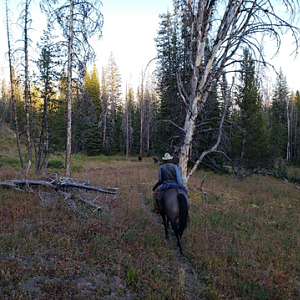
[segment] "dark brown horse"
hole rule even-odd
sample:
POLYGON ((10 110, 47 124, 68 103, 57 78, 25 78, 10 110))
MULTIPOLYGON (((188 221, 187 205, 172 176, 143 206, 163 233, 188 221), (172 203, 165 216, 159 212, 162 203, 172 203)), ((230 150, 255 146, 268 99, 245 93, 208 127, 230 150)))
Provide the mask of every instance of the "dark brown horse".
POLYGON ((181 241, 181 238, 184 230, 187 226, 189 206, 190 206, 188 199, 188 197, 186 193, 180 189, 168 189, 164 194, 161 200, 161 204, 160 213, 162 217, 165 230, 165 235, 168 240, 168 226, 170 221, 173 230, 177 239, 177 244, 179 248, 180 254, 182 256, 183 249, 181 241))

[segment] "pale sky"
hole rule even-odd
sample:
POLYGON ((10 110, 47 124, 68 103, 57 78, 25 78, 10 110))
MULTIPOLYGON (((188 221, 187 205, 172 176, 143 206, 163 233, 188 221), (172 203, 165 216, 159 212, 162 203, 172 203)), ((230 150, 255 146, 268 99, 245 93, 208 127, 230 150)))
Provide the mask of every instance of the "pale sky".
MULTIPOLYGON (((141 84, 141 75, 150 60, 154 58, 157 54, 154 40, 157 36, 160 20, 159 15, 173 10, 173 0, 115 0, 104 0, 102 10, 104 17, 103 37, 95 44, 94 49, 96 50, 98 59, 96 65, 100 76, 102 67, 106 67, 111 51, 119 68, 123 84, 123 88, 130 82, 136 93, 137 85, 141 84)), ((155 66, 155 61, 153 61, 146 70, 149 71, 153 70, 155 66)))
MULTIPOLYGON (((100 76, 102 67, 106 67, 111 52, 113 53, 121 75, 123 86, 123 93, 125 90, 125 85, 130 82, 136 93, 137 85, 141 84, 141 74, 150 60, 156 56, 156 49, 154 40, 157 36, 160 20, 159 15, 173 10, 173 0, 103 0, 102 12, 104 17, 103 37, 98 41, 93 41, 93 46, 97 55, 96 65, 100 76)), ((291 54, 293 46, 290 41, 290 39, 286 36, 283 41, 279 56, 271 61, 275 66, 277 70, 281 67, 291 90, 300 90, 300 78, 299 74, 300 64, 300 56, 295 60, 291 54)), ((33 41, 32 46, 34 47, 39 40, 44 26, 44 15, 39 12, 38 4, 39 0, 32 0, 31 9, 31 14, 33 21, 32 28, 36 29, 30 33, 33 41)), ((0 39, 2 43, 0 50, 0 65, 5 72, 8 71, 8 63, 5 59, 4 54, 7 50, 7 46, 5 22, 5 4, 2 0, 0 3, 0 20, 2 28, 0 32, 0 39)), ((22 0, 10 0, 10 7, 13 12, 13 21, 16 22, 20 12, 16 5, 22 0)), ((155 66, 155 61, 152 62, 147 70, 152 71, 155 66)), ((14 27, 15 40, 21 38, 14 27)), ((31 52, 34 56, 34 48, 31 52)), ((1 71, 0 79, 3 76, 1 71)))

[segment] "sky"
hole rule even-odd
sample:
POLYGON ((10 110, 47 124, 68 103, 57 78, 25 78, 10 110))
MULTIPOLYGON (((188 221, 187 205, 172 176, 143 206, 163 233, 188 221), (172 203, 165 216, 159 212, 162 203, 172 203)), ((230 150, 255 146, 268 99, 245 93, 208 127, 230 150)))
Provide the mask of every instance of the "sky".
MULTIPOLYGON (((157 56, 154 39, 156 38, 160 20, 159 15, 173 10, 173 0, 103 0, 101 9, 104 19, 104 25, 102 31, 102 36, 100 40, 93 39, 92 45, 97 55, 97 59, 95 63, 100 77, 102 68, 107 66, 110 55, 112 53, 118 66, 122 81, 123 92, 125 92, 126 84, 130 85, 136 90, 141 81, 141 75, 150 60, 157 56)), ((42 34, 43 27, 45 24, 44 15, 39 12, 38 4, 38 0, 32 0, 31 12, 31 16, 33 20, 32 26, 35 30, 30 33, 33 41, 32 45, 35 46, 42 34)), ((8 70, 8 64, 3 53, 7 51, 7 45, 5 23, 5 6, 4 1, 0 1, 0 18, 2 29, 0 32, 0 40, 6 42, 0 49, 0 65, 4 70, 8 70)), ((20 11, 16 6, 22 0, 10 0, 10 7, 13 12, 13 20, 16 21, 20 11)), ((147 69, 147 73, 153 71, 155 66, 154 60, 147 69)), ((13 33, 17 32, 15 28, 13 33)), ((91 65, 89 69, 93 69, 91 65)))
MULTIPOLYGON (((156 48, 154 40, 157 36, 160 20, 159 15, 173 10, 173 0, 102 0, 102 6, 101 10, 104 17, 104 23, 101 39, 97 41, 94 39, 92 43, 97 55, 96 66, 100 77, 102 68, 106 67, 109 59, 110 53, 112 52, 122 78, 122 88, 124 93, 126 84, 131 85, 136 92, 137 86, 141 84, 141 75, 150 60, 156 57, 156 48)), ((300 66, 300 57, 295 58, 291 54, 293 46, 291 43, 290 37, 287 35, 283 37, 283 43, 280 51, 280 55, 271 61, 277 70, 282 69, 291 90, 300 90, 300 78, 299 74, 300 66)), ((32 0, 31 13, 33 21, 32 26, 35 30, 31 32, 33 49, 39 39, 45 26, 44 15, 39 12, 38 4, 39 0, 32 0)), ((4 54, 7 50, 7 45, 5 23, 5 6, 4 1, 0 1, 0 22, 2 21, 0 33, 0 40, 2 44, 0 48, 0 66, 4 72, 8 72, 8 64, 4 54)), ((15 23, 21 10, 16 7, 22 0, 10 0, 10 7, 13 12, 13 20, 15 23)), ((155 66, 155 61, 152 61, 147 69, 147 73, 153 71, 155 66)), ((19 39, 17 30, 14 27, 15 40, 19 39)), ((271 73, 274 83, 275 81, 275 75, 271 73)), ((272 45, 269 50, 275 50, 272 45)), ((270 46, 266 44, 266 49, 270 46)), ((0 78, 3 76, 1 71, 0 78)))
MULTIPOLYGON (((102 39, 97 42, 94 48, 98 54, 98 59, 96 63, 97 68, 100 74, 102 67, 106 67, 110 55, 112 52, 119 69, 123 83, 123 87, 130 83, 136 92, 137 85, 141 84, 142 73, 144 72, 147 65, 150 60, 156 57, 157 53, 154 39, 157 37, 157 33, 160 21, 159 15, 173 10, 173 0, 107 0, 103 0, 103 7, 102 11, 104 16, 104 23, 102 39)), ((146 71, 151 71, 155 68, 155 61, 152 61, 146 71)))

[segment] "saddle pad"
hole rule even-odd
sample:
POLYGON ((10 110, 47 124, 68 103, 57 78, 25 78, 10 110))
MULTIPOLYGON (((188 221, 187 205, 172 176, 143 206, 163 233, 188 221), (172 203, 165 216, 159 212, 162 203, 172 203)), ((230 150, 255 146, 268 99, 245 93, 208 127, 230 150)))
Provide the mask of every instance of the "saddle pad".
POLYGON ((166 183, 168 184, 164 184, 161 186, 160 187, 161 190, 174 189, 182 189, 187 195, 188 193, 188 192, 186 188, 182 185, 180 185, 173 183, 168 183, 170 184, 166 183))

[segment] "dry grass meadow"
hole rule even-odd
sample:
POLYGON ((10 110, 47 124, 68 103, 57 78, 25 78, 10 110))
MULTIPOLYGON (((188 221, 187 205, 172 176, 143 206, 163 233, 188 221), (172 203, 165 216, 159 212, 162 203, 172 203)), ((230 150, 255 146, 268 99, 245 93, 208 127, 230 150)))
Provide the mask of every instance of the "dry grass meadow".
MULTIPOLYGON (((222 176, 200 170, 190 180, 188 188, 191 203, 190 220, 183 237, 185 256, 180 258, 174 238, 166 242, 160 217, 152 213, 152 185, 156 182, 158 166, 149 157, 140 162, 135 158, 127 159, 121 156, 107 157, 102 156, 90 158, 78 155, 72 158, 72 177, 89 181, 92 185, 100 187, 119 187, 117 197, 93 192, 85 193, 85 197, 96 198, 102 210, 96 210, 81 203, 76 203, 76 212, 58 195, 43 188, 29 190, 26 194, 6 189, 0 190, 0 299, 192 299, 300 299, 300 247, 299 243, 300 191, 292 185, 269 177, 253 176, 240 183, 230 176, 222 176), (207 174, 202 193, 199 188, 204 174, 207 174), (41 201, 39 194, 48 201, 41 201)), ((0 181, 18 178, 14 166, 14 160, 5 159, 0 170, 0 181)), ((49 176, 53 173, 64 176, 64 169, 49 169, 49 176)), ((61 156, 51 164, 57 165, 61 156)), ((37 178, 32 174, 27 178, 37 178)))

